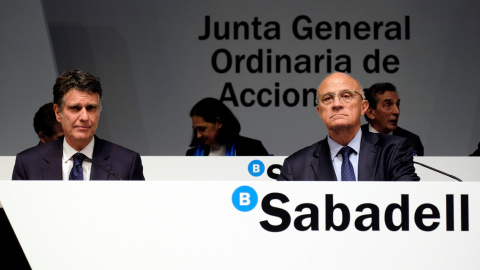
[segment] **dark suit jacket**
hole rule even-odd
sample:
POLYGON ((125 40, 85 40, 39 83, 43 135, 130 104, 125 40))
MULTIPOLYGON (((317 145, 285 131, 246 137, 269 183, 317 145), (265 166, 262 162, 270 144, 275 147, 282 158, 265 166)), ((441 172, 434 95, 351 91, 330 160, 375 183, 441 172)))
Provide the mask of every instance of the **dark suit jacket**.
MULTIPOLYGON (((261 141, 241 136, 239 136, 235 139, 236 149, 236 156, 267 156, 269 155, 267 151, 261 142, 261 141)), ((196 147, 190 149, 186 151, 186 156, 193 156, 196 147)), ((206 148, 204 153, 206 157, 209 153, 209 147, 206 147, 206 148)))
MULTIPOLYGON (((399 137, 366 132, 362 132, 358 165, 358 181, 367 181, 371 180, 376 181, 411 180, 417 181, 421 179, 416 175, 413 163, 412 147, 406 139, 399 137)), ((297 152, 285 159, 281 172, 277 180, 306 180, 335 181, 337 180, 332 162, 327 138, 318 142, 297 152)))
MULTIPOLYGON (((397 126, 397 128, 393 131, 393 135, 402 137, 408 139, 412 145, 414 150, 415 151, 417 156, 424 156, 424 148, 418 135, 415 134, 409 131, 404 129, 397 126)), ((369 132, 368 124, 365 124, 361 126, 362 130, 362 132, 369 132)))
MULTIPOLYGON (((12 176, 12 180, 62 180, 63 137, 60 137, 58 140, 31 148, 17 154, 14 168, 12 176)), ((111 171, 115 173, 124 180, 144 180, 143 169, 142 163, 139 154, 128 149, 99 138, 95 136, 95 142, 92 159, 111 171)), ((91 171, 90 180, 118 180, 115 177, 95 164, 92 164, 91 171)))

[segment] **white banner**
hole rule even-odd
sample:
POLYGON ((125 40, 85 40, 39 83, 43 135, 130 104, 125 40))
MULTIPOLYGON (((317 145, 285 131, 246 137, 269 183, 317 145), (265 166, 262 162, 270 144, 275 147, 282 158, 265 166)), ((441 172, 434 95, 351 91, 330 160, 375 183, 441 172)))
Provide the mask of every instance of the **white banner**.
POLYGON ((82 182, 78 183, 60 182, 0 182, 0 199, 32 269, 322 269, 479 269, 478 253, 480 246, 480 210, 480 187, 478 183, 338 183, 304 182, 300 183, 236 181, 164 181, 160 182, 82 182))

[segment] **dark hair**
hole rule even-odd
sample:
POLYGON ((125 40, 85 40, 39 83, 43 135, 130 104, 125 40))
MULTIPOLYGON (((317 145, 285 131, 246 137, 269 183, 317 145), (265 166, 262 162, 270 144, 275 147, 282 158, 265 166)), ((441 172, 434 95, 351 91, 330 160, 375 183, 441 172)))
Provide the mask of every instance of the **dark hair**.
POLYGON ((80 70, 75 70, 71 71, 65 72, 58 77, 55 84, 53 88, 54 102, 62 110, 65 102, 64 98, 66 93, 73 89, 86 92, 93 93, 98 93, 99 99, 99 105, 101 110, 102 90, 100 80, 97 76, 91 74, 80 70))
MULTIPOLYGON (((391 91, 396 92, 396 87, 392 84, 387 82, 385 83, 378 83, 374 84, 370 87, 364 89, 365 98, 369 103, 369 107, 376 109, 377 107, 378 97, 377 99, 377 94, 382 94, 386 92, 387 91, 391 91)), ((371 121, 370 120, 367 116, 367 114, 365 114, 365 119, 369 122, 371 121)))
POLYGON ((60 124, 56 119, 55 113, 53 107, 53 102, 52 102, 45 104, 39 108, 34 117, 33 125, 36 133, 42 132, 45 136, 51 137, 55 133, 55 129, 53 128, 57 125, 61 125, 60 124))
MULTIPOLYGON (((206 121, 212 123, 216 123, 219 118, 223 126, 219 130, 216 140, 219 144, 223 144, 227 142, 231 142, 235 137, 239 135, 241 128, 239 121, 237 119, 227 106, 220 101, 214 98, 205 98, 200 101, 194 105, 190 112, 190 117, 196 116, 200 116, 206 121)), ((197 138, 196 130, 194 128, 193 132, 193 136, 190 145, 191 147, 196 146, 200 142, 197 138)))

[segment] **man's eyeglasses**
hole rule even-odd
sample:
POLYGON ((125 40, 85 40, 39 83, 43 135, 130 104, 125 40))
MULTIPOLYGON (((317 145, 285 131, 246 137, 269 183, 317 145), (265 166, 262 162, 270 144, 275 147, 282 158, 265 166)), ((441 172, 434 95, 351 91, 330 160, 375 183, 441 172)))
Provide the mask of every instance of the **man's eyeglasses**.
POLYGON ((328 105, 332 104, 335 97, 336 96, 338 96, 339 100, 344 103, 348 103, 352 101, 354 99, 354 95, 357 94, 361 97, 362 101, 363 100, 363 96, 358 92, 353 90, 343 90, 338 93, 327 93, 322 95, 318 95, 316 99, 317 106, 319 103, 323 105, 328 105))

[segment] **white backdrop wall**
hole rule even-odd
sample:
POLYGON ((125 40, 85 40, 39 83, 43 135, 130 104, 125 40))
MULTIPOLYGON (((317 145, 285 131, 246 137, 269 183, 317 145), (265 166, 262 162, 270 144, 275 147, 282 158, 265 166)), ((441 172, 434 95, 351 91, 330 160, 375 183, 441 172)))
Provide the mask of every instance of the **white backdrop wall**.
MULTIPOLYGON (((104 105, 97 134, 103 138, 136 150, 142 155, 184 155, 191 136, 190 108, 199 100, 209 96, 219 98, 229 84, 233 90, 224 95, 226 103, 241 121, 243 135, 262 140, 269 153, 284 156, 325 137, 327 133, 313 106, 313 95, 307 96, 307 105, 303 105, 303 89, 315 89, 324 77, 336 67, 349 72, 366 87, 377 82, 390 82, 396 85, 401 99, 400 126, 420 135, 427 155, 440 156, 460 156, 472 153, 480 140, 480 92, 475 88, 479 85, 480 5, 474 0, 448 1, 404 1, 391 3, 383 1, 175 1, 72 1, 43 0, 44 17, 38 2, 33 1, 26 7, 22 6, 24 13, 5 21, 3 14, 17 9, 20 4, 2 4, 2 41, 0 45, 2 55, 15 55, 16 63, 0 61, 2 78, 9 78, 35 62, 39 70, 51 70, 56 64, 57 72, 80 68, 100 76, 104 90, 104 105), (8 43, 14 32, 5 30, 6 25, 28 38, 34 33, 51 43, 26 42, 23 47, 8 43), (272 70, 268 72, 268 58, 275 59, 276 55, 292 58, 292 70, 288 72, 283 61, 278 72, 274 60, 272 70), (351 36, 347 37, 344 27, 338 39, 325 28, 330 24, 334 29, 337 22, 344 22, 351 25, 351 36), (210 25, 218 24, 220 36, 224 36, 227 23, 230 33, 229 38, 215 38, 213 25, 210 36, 206 37, 205 19, 210 18, 210 25), (226 59, 229 55, 233 58, 244 55, 252 64, 250 72, 244 60, 240 62, 240 70, 236 72, 234 60, 229 70, 226 59), (378 51, 380 63, 378 71, 370 72, 374 62, 365 67, 364 58, 378 51), (27 30, 23 21, 31 11, 46 21, 31 21, 27 30), (240 30, 236 39, 234 35, 234 23, 248 25, 248 31, 240 30), (51 51, 44 44, 49 44, 54 52, 55 62, 42 61, 51 51), (294 65, 312 59, 310 71, 303 65, 294 65), (323 57, 315 71, 314 57, 323 57), (309 28, 314 33, 311 39, 304 39, 309 28), (299 102, 292 107, 295 97, 294 91, 299 94, 299 102), (318 23, 320 28, 319 38, 314 32, 318 23), (260 73, 258 57, 264 61, 260 73), (239 104, 230 100, 233 92, 239 104), (377 38, 373 29, 380 24, 377 38), (259 103, 258 96, 265 103, 272 102, 265 106, 259 103), (389 65, 383 67, 383 61, 390 61, 389 65), (245 102, 240 102, 243 91, 245 102), (278 91, 278 106, 275 95, 278 91)), ((42 105, 52 99, 51 89, 57 74, 50 72, 41 78, 49 84, 38 86, 38 78, 23 75, 21 83, 14 81, 0 87, 2 95, 2 123, 6 123, 0 142, 0 155, 12 155, 37 143, 32 125, 33 113, 42 105)))

